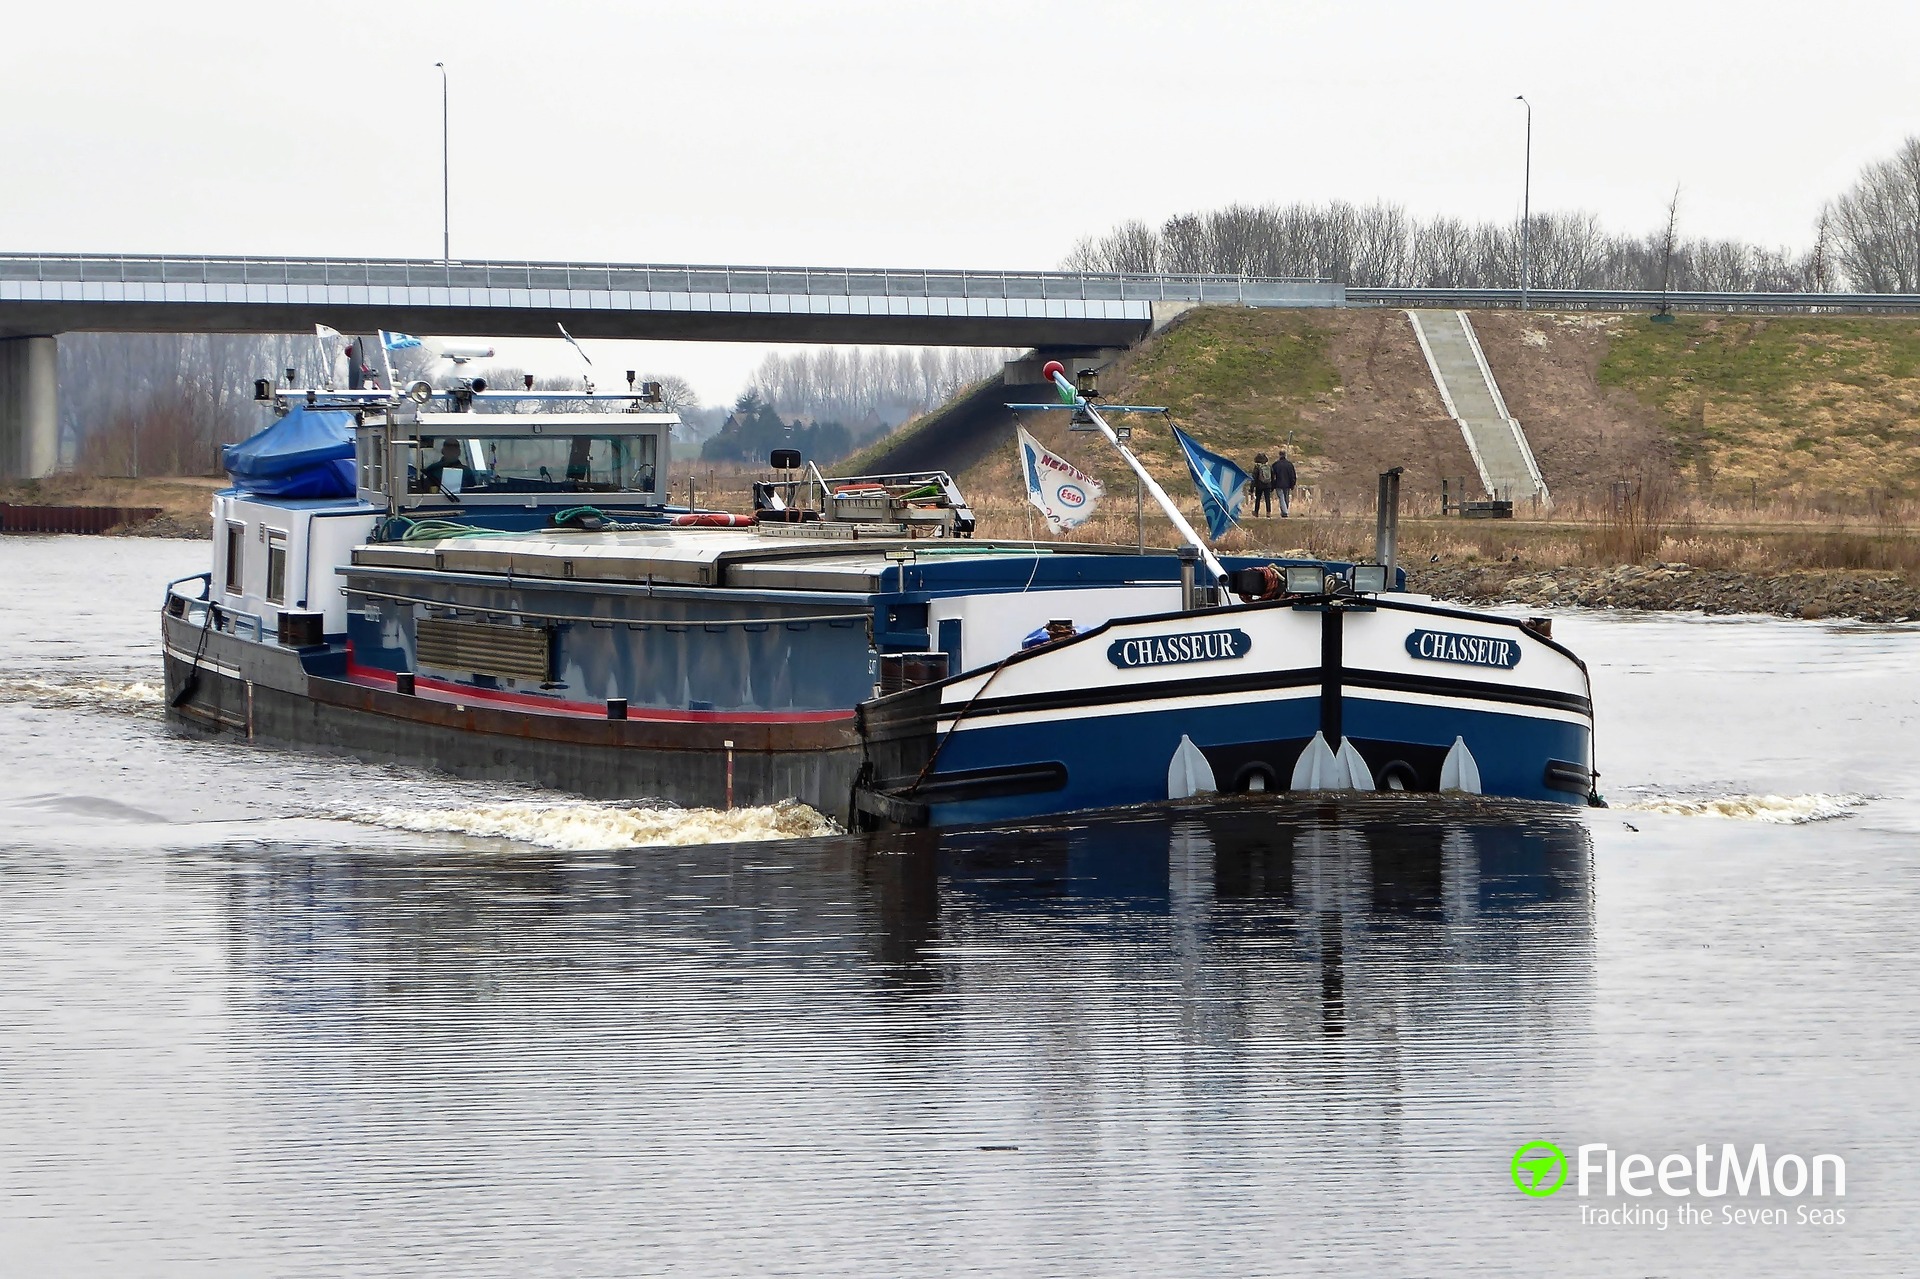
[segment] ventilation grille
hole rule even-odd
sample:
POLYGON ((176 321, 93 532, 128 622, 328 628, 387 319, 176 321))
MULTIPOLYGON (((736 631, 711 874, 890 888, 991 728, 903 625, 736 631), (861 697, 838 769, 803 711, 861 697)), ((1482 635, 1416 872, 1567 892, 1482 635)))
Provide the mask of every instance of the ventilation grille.
POLYGON ((423 619, 417 623, 417 663, 422 667, 457 673, 469 673, 540 682, 546 681, 550 670, 551 634, 546 628, 524 626, 423 619))

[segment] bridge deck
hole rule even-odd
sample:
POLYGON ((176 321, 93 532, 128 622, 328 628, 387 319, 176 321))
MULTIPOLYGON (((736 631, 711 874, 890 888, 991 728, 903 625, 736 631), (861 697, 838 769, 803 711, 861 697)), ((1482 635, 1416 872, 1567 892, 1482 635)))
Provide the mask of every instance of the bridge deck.
POLYGON ((1319 282, 1209 276, 377 260, 0 255, 0 335, 74 331, 302 331, 317 321, 349 332, 380 328, 475 336, 548 336, 559 321, 579 336, 712 340, 1094 346, 1129 344, 1151 328, 1155 305, 1205 302, 1261 306, 1338 306, 1341 286, 1319 282))

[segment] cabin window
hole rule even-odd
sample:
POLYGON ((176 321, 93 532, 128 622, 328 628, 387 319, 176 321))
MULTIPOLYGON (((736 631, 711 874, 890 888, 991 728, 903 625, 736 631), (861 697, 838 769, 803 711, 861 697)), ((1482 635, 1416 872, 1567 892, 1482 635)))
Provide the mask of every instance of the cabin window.
POLYGON ((556 492, 659 493, 664 478, 660 473, 662 446, 657 432, 628 434, 492 435, 466 438, 422 436, 401 446, 407 450, 408 490, 414 493, 436 493, 450 488, 462 493, 522 494, 556 492), (451 487, 445 480, 450 470, 461 478, 451 487))
POLYGON ((658 446, 657 437, 650 435, 629 438, 628 444, 632 456, 631 469, 632 479, 628 487, 651 493, 657 490, 657 456, 658 446))
POLYGON ((225 589, 228 594, 242 594, 242 570, 245 539, 245 525, 240 523, 228 523, 226 527, 225 589))
POLYGON ((287 557, 287 536, 284 532, 269 531, 267 535, 267 571, 266 598, 270 603, 281 604, 285 603, 285 592, 287 557))

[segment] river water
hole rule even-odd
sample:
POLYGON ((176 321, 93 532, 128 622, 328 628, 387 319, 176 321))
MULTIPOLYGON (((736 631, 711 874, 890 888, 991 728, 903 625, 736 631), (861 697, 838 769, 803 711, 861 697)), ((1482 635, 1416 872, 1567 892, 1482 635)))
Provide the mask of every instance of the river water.
POLYGON ((991 833, 823 839, 804 810, 661 817, 170 733, 160 713, 156 610, 163 581, 204 567, 205 547, 184 542, 8 537, 0 546, 0 1142, 0 1275, 1252 1274, 1911 1274, 1920 1168, 1915 1088, 1920 846, 1920 630, 1790 621, 1562 613, 1555 627, 1594 669, 1606 811, 1560 812, 1457 801, 1233 801, 991 833), (1718 1199, 1519 1193, 1509 1161, 1535 1140, 1662 1155, 1724 1144, 1845 1159, 1846 1195, 1718 1199), (1781 1222, 1727 1222, 1721 1210, 1772 1206, 1781 1222))

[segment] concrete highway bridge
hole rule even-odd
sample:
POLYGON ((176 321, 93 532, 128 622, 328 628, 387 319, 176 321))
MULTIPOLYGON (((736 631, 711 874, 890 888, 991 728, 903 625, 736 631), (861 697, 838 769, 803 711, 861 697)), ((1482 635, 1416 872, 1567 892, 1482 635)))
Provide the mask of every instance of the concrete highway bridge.
MULTIPOLYGON (((1041 386, 1040 361, 1059 357, 1071 367, 1102 363, 1180 313, 1198 304, 1290 307, 1512 308, 1634 310, 1920 312, 1920 296, 1873 294, 1673 293, 1650 291, 1453 288, 1353 288, 1326 281, 1200 275, 847 269, 362 259, 0 254, 0 479, 44 476, 58 464, 57 335, 68 332, 307 333, 317 323, 360 335, 380 329, 455 337, 553 337, 560 323, 578 337, 713 341, 1030 347, 1040 358, 1010 365, 997 395, 1033 399, 1017 386, 1041 386)), ((969 419, 956 419, 955 435, 974 429, 969 419)))
POLYGON ((1127 347, 1182 310, 1198 304, 1326 307, 1343 303, 1342 285, 1321 282, 1209 276, 378 260, 78 255, 0 255, 0 479, 49 474, 58 461, 57 335, 67 332, 300 333, 322 323, 349 334, 387 330, 462 337, 553 337, 561 323, 576 337, 712 341, 1029 347, 1060 354, 1127 347))

